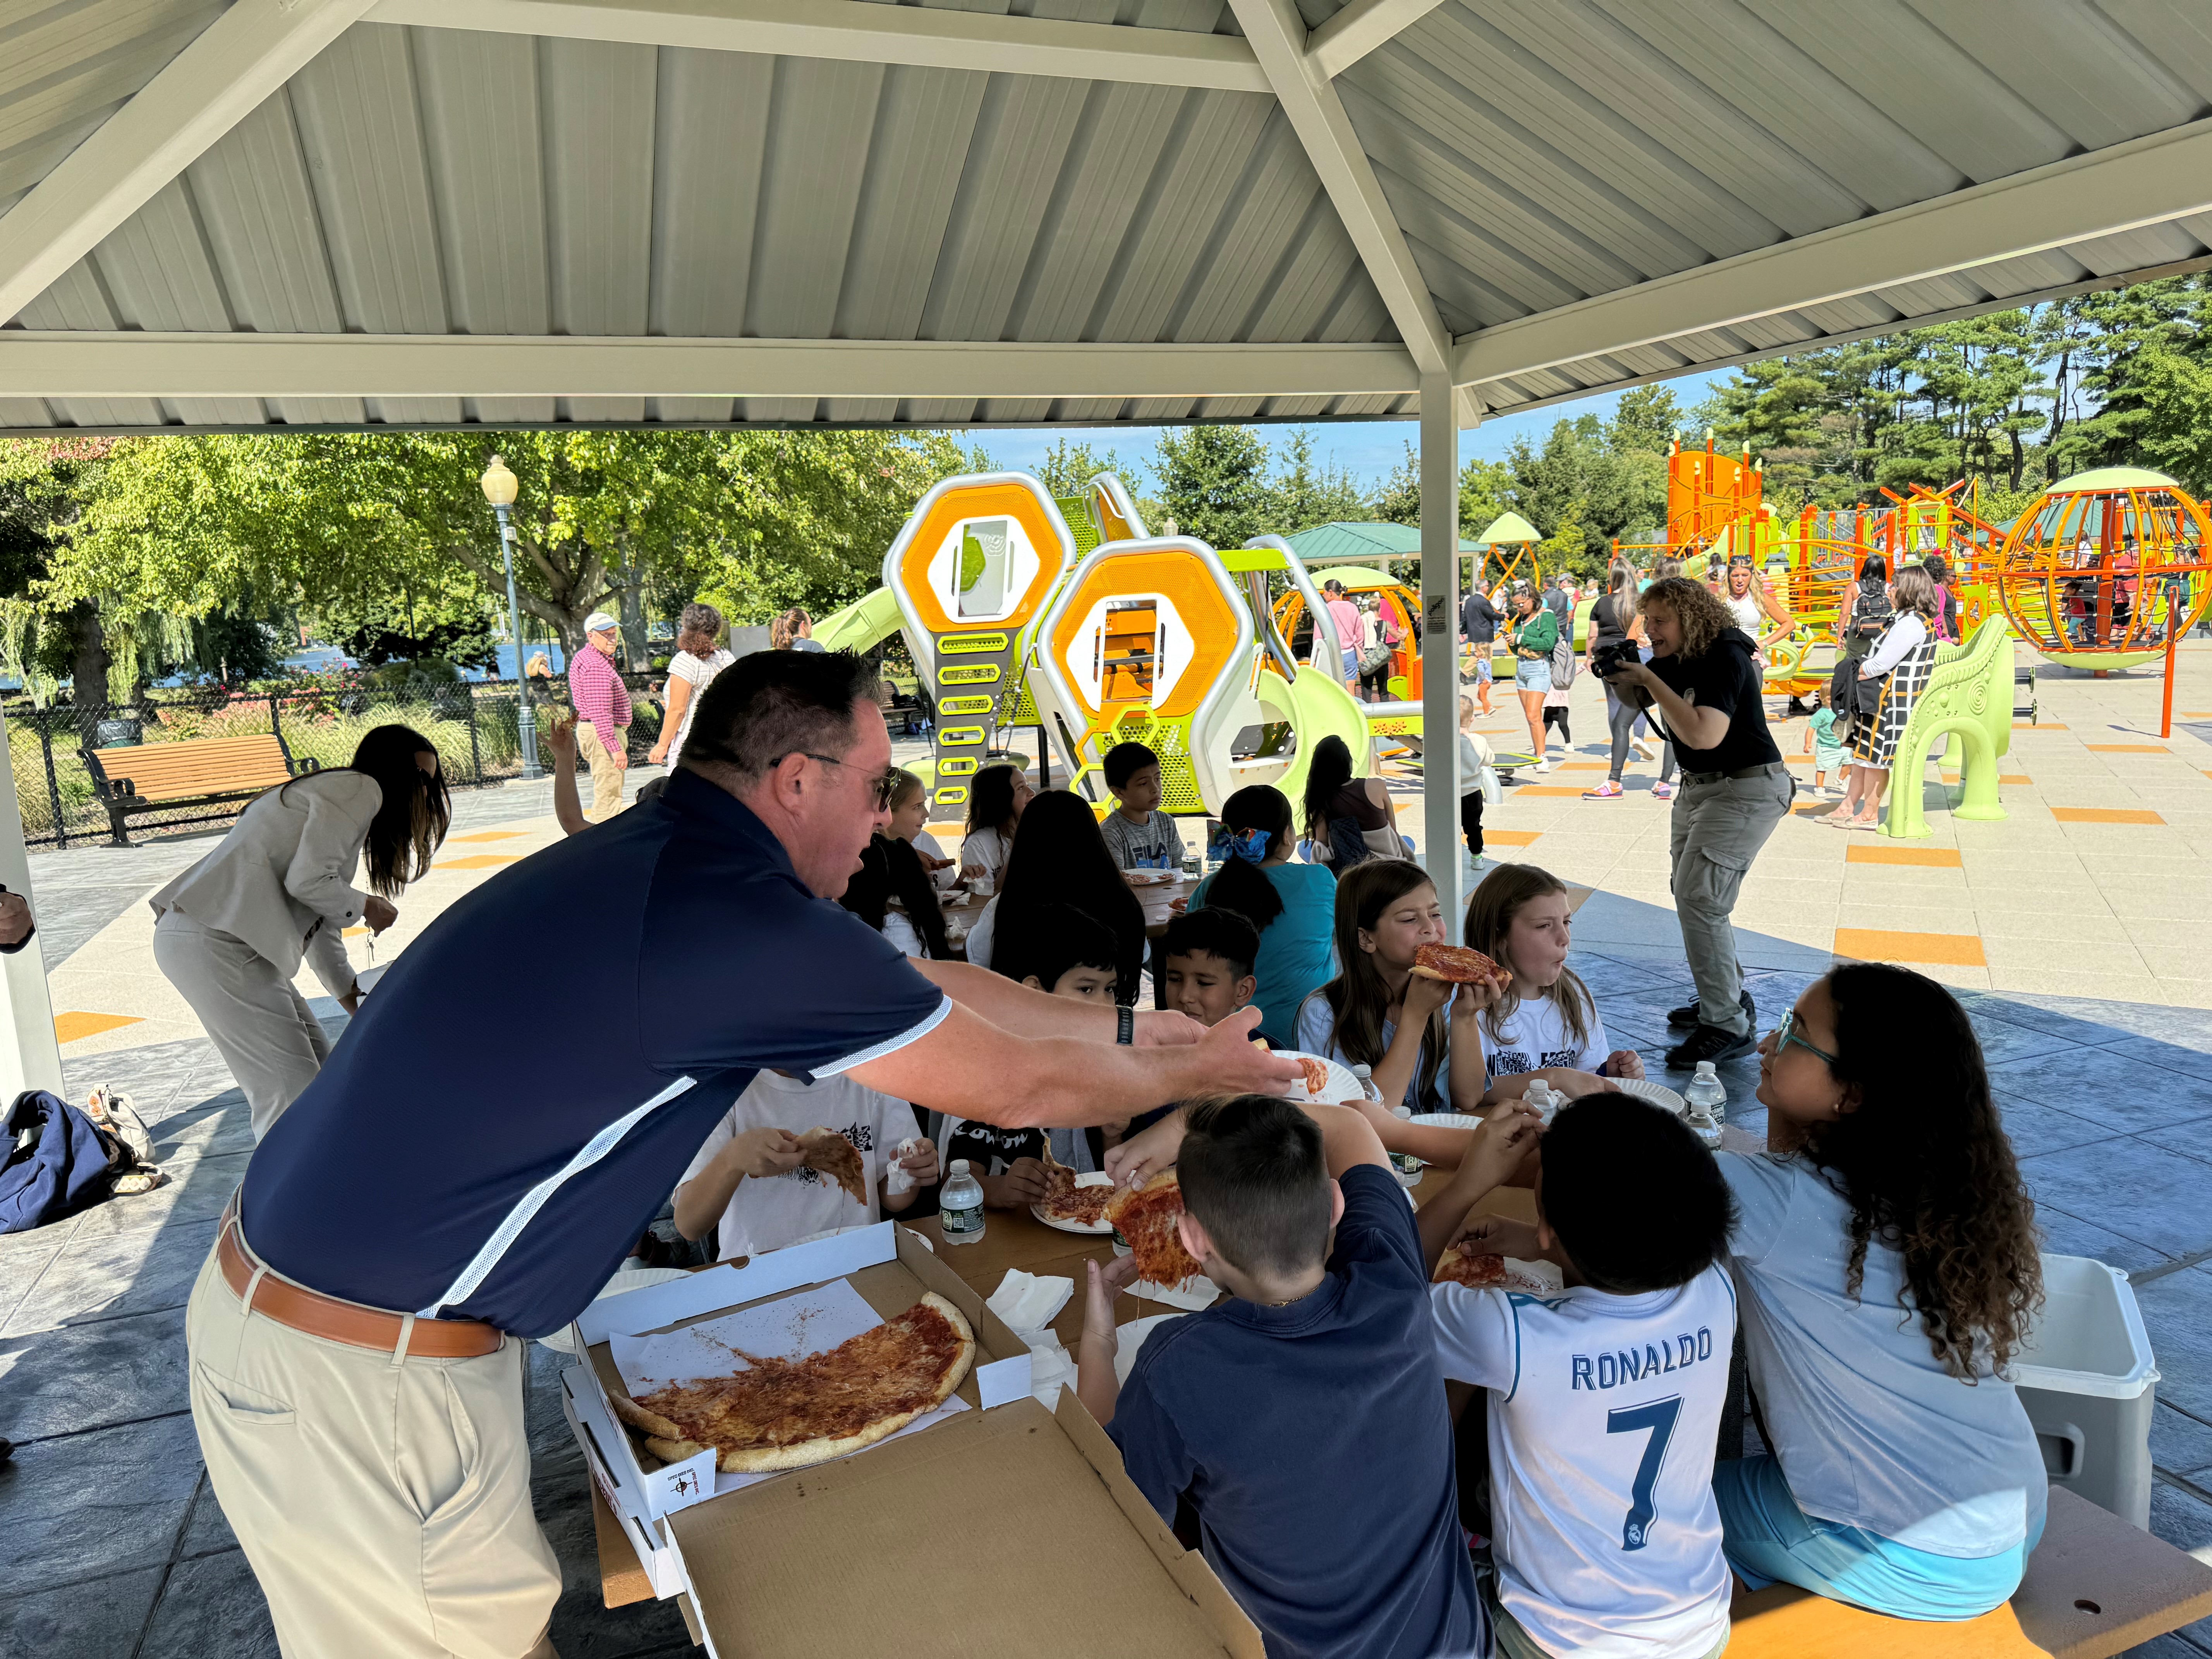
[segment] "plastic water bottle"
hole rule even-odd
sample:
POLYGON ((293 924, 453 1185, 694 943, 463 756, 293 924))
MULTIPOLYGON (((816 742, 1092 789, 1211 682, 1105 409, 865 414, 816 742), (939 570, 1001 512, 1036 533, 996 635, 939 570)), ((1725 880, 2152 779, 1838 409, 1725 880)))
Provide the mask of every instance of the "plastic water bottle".
POLYGON ((939 1205, 940 1232, 946 1244, 965 1244, 981 1241, 986 1228, 983 1193, 979 1182, 970 1172, 969 1160, 954 1160, 951 1167, 951 1177, 941 1189, 939 1205))
POLYGON ((1687 1122, 1700 1140, 1708 1146, 1717 1148, 1721 1144, 1727 1099, 1725 1086, 1717 1077, 1713 1061, 1698 1062, 1693 1078, 1683 1093, 1689 1109, 1687 1122))
POLYGON ((1348 1068, 1360 1085, 1366 1098, 1379 1103, 1380 1098, 1379 1092, 1372 1083, 1371 1067, 1364 1064, 1354 1064, 1348 1068))
MULTIPOLYGON (((1423 1164, 1419 1157, 1406 1152, 1391 1152, 1389 1157, 1401 1185, 1409 1188, 1417 1185, 1422 1178, 1423 1164)), ((1409 1122, 1413 1115, 1410 1107, 1401 1104, 1393 1109, 1393 1116, 1402 1122, 1409 1122)))

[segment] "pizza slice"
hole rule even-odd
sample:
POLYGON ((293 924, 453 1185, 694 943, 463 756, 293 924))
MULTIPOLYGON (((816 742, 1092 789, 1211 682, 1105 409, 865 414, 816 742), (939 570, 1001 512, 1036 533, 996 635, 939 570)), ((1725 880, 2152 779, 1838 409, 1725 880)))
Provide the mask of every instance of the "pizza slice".
POLYGON ((1109 1184, 1079 1185, 1076 1170, 1058 1162, 1051 1153, 1048 1138, 1042 1153, 1048 1185, 1045 1197, 1036 1207, 1048 1217, 1059 1222, 1095 1227, 1103 1224, 1104 1209, 1115 1189, 1109 1184))
POLYGON ((1492 959, 1480 952, 1463 947, 1432 944, 1418 946, 1412 973, 1425 977, 1452 983, 1493 984, 1502 990, 1510 987, 1512 975, 1492 959))
POLYGON ((1528 1269, 1528 1266, 1496 1255, 1471 1254, 1462 1243, 1453 1243, 1443 1252, 1432 1275, 1432 1283, 1454 1283, 1478 1289, 1500 1289, 1546 1297, 1559 1295, 1559 1288, 1528 1269))
POLYGON ((1176 1224, 1183 1210, 1178 1175, 1171 1169, 1151 1178, 1139 1188, 1116 1188, 1104 1207, 1104 1217, 1128 1244, 1142 1279, 1150 1284, 1171 1286, 1203 1272, 1182 1244, 1176 1224))
POLYGON ((801 1166, 813 1169, 833 1178, 855 1201, 865 1207, 867 1203, 866 1166, 856 1147, 840 1133, 818 1127, 802 1133, 798 1138, 804 1150, 801 1166))
POLYGON ((956 1306, 935 1292, 927 1292, 914 1306, 832 1348, 795 1360, 743 1355, 749 1365, 732 1376, 669 1385, 634 1401, 616 1395, 616 1411, 625 1423, 640 1431, 647 1449, 669 1462, 712 1447, 719 1467, 725 1473, 767 1473, 803 1468, 848 1455, 887 1437, 944 1403, 971 1369, 976 1346, 972 1329, 956 1306))
POLYGON ((1310 1097, 1318 1099, 1323 1097, 1328 1084, 1328 1069, 1325 1061, 1310 1055, 1298 1055, 1297 1060, 1303 1071, 1304 1086, 1310 1097))

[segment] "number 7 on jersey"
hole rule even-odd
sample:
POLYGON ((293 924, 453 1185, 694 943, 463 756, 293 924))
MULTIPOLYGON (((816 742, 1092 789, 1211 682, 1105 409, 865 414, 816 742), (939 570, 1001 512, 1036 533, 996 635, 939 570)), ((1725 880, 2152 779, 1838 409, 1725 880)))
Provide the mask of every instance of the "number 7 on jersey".
POLYGON ((1622 1548, 1626 1552, 1644 1548, 1650 1525, 1655 1517, 1654 1496, 1656 1483, 1682 1405, 1680 1396, 1674 1396, 1634 1407, 1608 1411, 1606 1432, 1612 1435, 1651 1431, 1633 1480, 1630 1507, 1625 1518, 1622 1548))

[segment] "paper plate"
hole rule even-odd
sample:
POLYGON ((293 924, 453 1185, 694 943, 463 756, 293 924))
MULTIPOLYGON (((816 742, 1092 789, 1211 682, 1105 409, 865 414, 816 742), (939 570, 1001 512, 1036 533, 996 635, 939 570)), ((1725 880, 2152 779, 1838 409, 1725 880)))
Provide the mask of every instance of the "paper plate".
POLYGON ((1649 1079, 1613 1079, 1620 1091, 1667 1109, 1679 1116, 1686 1115, 1687 1102, 1679 1092, 1649 1079))
MULTIPOLYGON (((1095 1224, 1087 1224, 1052 1217, 1040 1205, 1031 1204, 1029 1211, 1036 1219, 1050 1228, 1065 1232, 1090 1236, 1110 1235, 1114 1231, 1111 1223, 1103 1220, 1095 1224)), ((1077 1187, 1111 1187, 1112 1178, 1102 1172, 1086 1172, 1077 1176, 1077 1187)))
POLYGON ((1132 869, 1122 872, 1125 879, 1130 885, 1138 887, 1165 884, 1179 879, 1179 872, 1157 869, 1132 869))
POLYGON ((1318 1060, 1327 1068, 1328 1075, 1322 1092, 1317 1095, 1293 1090, 1299 1097, 1322 1102, 1357 1101, 1365 1098, 1364 1092, 1358 1080, 1348 1068, 1324 1056, 1279 1048, 1273 1051, 1276 1058, 1318 1060))
POLYGON ((1417 1114, 1409 1121, 1420 1126, 1457 1129, 1472 1132, 1484 1127, 1484 1119, 1473 1115, 1454 1112, 1417 1114))

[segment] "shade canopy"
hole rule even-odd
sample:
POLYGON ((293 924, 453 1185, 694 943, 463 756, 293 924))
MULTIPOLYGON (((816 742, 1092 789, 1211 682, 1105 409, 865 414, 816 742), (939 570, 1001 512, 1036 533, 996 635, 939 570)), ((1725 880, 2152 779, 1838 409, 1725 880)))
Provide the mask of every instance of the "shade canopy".
POLYGON ((1457 388, 1460 421, 2212 264, 2212 35, 2194 8, 2159 0, 1977 8, 1952 0, 1638 4, 1578 0, 1030 0, 1014 15, 1005 0, 82 0, 29 9, 0 51, 0 430, 139 430, 555 423, 981 425, 1368 418, 1412 415, 1422 382, 1457 388))
POLYGON ((1505 544, 1535 543, 1543 539, 1538 531, 1517 513, 1509 511, 1498 515, 1475 539, 1486 547, 1505 544))

